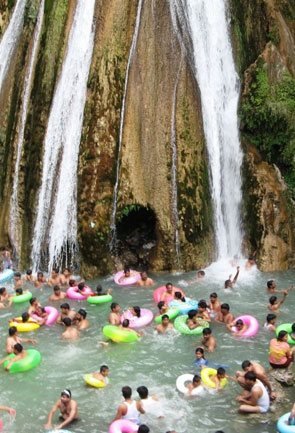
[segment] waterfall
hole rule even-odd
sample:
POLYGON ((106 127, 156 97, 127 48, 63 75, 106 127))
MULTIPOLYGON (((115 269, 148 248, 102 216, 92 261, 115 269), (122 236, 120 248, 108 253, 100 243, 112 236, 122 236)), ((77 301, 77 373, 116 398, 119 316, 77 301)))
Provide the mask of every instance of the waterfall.
POLYGON ((21 33, 23 27, 24 15, 26 0, 18 0, 13 12, 10 22, 2 38, 0 45, 0 94, 7 73, 9 69, 10 63, 13 57, 13 53, 15 49, 21 33))
POLYGON ((10 204, 10 211, 9 226, 10 238, 17 255, 19 258, 21 245, 21 235, 20 231, 21 227, 20 221, 18 201, 19 172, 23 146, 24 134, 28 108, 30 99, 31 90, 39 44, 44 14, 44 4, 45 0, 41 0, 36 24, 33 36, 33 40, 31 52, 28 65, 25 76, 20 119, 18 130, 18 137, 16 147, 16 156, 12 193, 10 204))
POLYGON ((242 196, 241 187, 241 175, 242 153, 239 138, 237 110, 239 95, 239 81, 235 69, 226 14, 226 0, 173 0, 171 9, 178 19, 173 18, 173 23, 177 21, 178 27, 184 25, 189 29, 190 39, 188 54, 192 59, 196 79, 200 89, 204 130, 209 158, 210 170, 210 179, 214 212, 217 255, 219 259, 241 254, 242 235, 240 220, 240 208, 242 196), (181 12, 182 16, 178 16, 181 12))
POLYGON ((94 42, 94 28, 93 24, 95 0, 78 0, 69 36, 67 51, 55 92, 49 117, 44 146, 42 181, 39 193, 37 215, 35 225, 31 259, 35 270, 43 266, 48 260, 48 267, 59 266, 64 263, 70 265, 69 260, 73 261, 77 247, 77 173, 79 146, 81 137, 84 107, 86 99, 87 83, 91 61, 94 42))
POLYGON ((120 168, 121 151, 122 145, 123 129, 125 117, 125 108, 128 85, 128 83, 130 68, 135 51, 137 43, 138 36, 140 23, 143 0, 139 0, 137 9, 137 13, 135 27, 128 59, 125 78, 123 98, 120 118, 119 137, 118 154, 117 158, 116 175, 116 179, 114 188, 112 209, 110 226, 111 230, 110 250, 113 254, 117 255, 117 241, 116 220, 117 204, 119 184, 120 168))

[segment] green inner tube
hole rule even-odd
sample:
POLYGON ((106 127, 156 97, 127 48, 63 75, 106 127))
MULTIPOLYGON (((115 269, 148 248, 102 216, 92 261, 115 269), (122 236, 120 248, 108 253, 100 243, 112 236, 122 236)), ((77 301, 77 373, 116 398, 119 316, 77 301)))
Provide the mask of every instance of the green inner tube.
POLYGON ((103 328, 103 334, 108 338, 115 342, 119 343, 124 342, 131 343, 129 342, 134 342, 139 340, 139 338, 136 332, 132 330, 132 331, 125 330, 116 326, 112 325, 105 325, 103 328))
POLYGON ((295 341, 291 336, 290 334, 292 333, 292 323, 284 323, 286 324, 282 324, 276 328, 276 334, 278 337, 279 332, 283 330, 287 332, 288 334, 288 341, 287 339, 288 344, 295 345, 295 341))
POLYGON ((108 302, 111 302, 113 298, 112 297, 110 294, 106 294, 108 295, 94 296, 90 296, 87 298, 87 302, 91 304, 100 304, 108 302))
POLYGON ((164 314, 167 315, 168 315, 169 319, 172 320, 176 318, 179 314, 180 313, 179 309, 175 308, 170 308, 167 312, 163 314, 155 317, 154 321, 158 324, 160 324, 162 321, 162 317, 164 314))
POLYGON ((200 326, 192 330, 187 327, 186 321, 188 317, 188 315, 182 315, 180 316, 179 316, 175 319, 174 324, 175 329, 179 331, 180 333, 188 335, 198 335, 202 334, 203 329, 207 327, 209 327, 209 323, 201 319, 200 318, 200 322, 202 322, 202 326, 200 326))
POLYGON ((32 298, 32 294, 31 292, 27 292, 17 296, 12 297, 12 302, 16 304, 21 303, 28 301, 32 298))
MULTIPOLYGON (((29 349, 25 351, 27 352, 27 356, 24 358, 12 364, 9 370, 10 373, 16 373, 28 371, 34 368, 40 364, 41 360, 41 356, 40 352, 34 349, 29 349)), ((7 366, 10 361, 8 358, 3 365, 5 369, 6 365, 7 366)), ((9 358, 14 358, 15 356, 16 355, 12 354, 8 356, 10 357, 9 358)))

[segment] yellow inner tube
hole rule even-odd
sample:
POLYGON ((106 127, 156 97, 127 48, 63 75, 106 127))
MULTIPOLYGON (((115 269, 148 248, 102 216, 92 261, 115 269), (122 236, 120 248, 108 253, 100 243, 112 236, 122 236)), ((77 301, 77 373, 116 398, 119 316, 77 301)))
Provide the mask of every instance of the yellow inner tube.
MULTIPOLYGON (((216 388, 216 386, 215 382, 211 380, 211 377, 217 375, 217 370, 212 368, 210 368, 206 367, 201 370, 201 377, 203 384, 210 388, 216 388)), ((226 378, 222 378, 224 379, 221 379, 221 388, 224 388, 227 383, 227 379, 226 378)))
MULTIPOLYGON (((29 319, 27 322, 23 322, 13 321, 9 323, 9 327, 15 326, 16 327, 18 332, 28 332, 36 330, 40 327, 40 325, 32 320, 33 319, 29 319)), ((20 317, 16 319, 21 321, 21 317, 20 317)))
POLYGON ((106 386, 106 383, 103 381, 97 379, 91 374, 87 374, 83 376, 86 383, 87 384, 93 387, 98 388, 102 388, 106 386))

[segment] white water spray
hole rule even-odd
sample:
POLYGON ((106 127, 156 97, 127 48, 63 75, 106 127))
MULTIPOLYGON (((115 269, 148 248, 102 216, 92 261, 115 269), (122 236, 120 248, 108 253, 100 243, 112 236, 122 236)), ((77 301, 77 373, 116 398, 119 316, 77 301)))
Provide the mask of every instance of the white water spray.
POLYGON ((0 45, 0 94, 2 89, 3 83, 7 74, 13 55, 15 49, 21 33, 23 27, 24 15, 26 0, 18 0, 15 7, 11 18, 8 26, 2 38, 0 45))
POLYGON ((34 32, 31 53, 25 77, 20 120, 18 128, 18 138, 16 146, 16 155, 15 168, 14 172, 12 194, 10 204, 10 219, 9 224, 10 238, 17 255, 19 258, 21 245, 21 228, 19 211, 18 200, 19 175, 23 146, 24 134, 30 98, 33 79, 39 45, 44 14, 44 4, 45 0, 41 0, 36 24, 34 32))
POLYGON ((120 169, 121 153, 122 143, 123 131, 125 116, 125 108, 128 85, 128 83, 130 68, 135 51, 136 48, 139 30, 143 0, 139 0, 137 11, 136 21, 130 50, 127 64, 125 80, 123 97, 120 120, 119 135, 119 140, 117 161, 116 172, 116 179, 114 189, 113 198, 113 202, 110 225, 111 231, 110 249, 113 254, 116 254, 117 246, 116 216, 117 210, 117 204, 119 184, 120 169))
MULTIPOLYGON (((239 95, 239 81, 235 69, 226 16, 226 0, 173 0, 172 10, 176 15, 182 13, 178 18, 179 25, 185 24, 189 29, 193 50, 192 54, 196 77, 200 89, 205 137, 209 156, 211 188, 215 215, 215 228, 218 259, 241 254, 242 235, 240 221, 240 208, 242 196, 241 187, 241 174, 242 154, 239 139, 237 110, 239 95)), ((173 23, 177 22, 174 16, 173 23)))
POLYGON ((64 262, 69 266, 67 253, 69 252, 72 261, 77 247, 77 173, 78 157, 87 87, 87 83, 93 50, 94 38, 94 28, 93 23, 95 0, 78 0, 68 42, 66 55, 58 83, 55 92, 50 114, 45 138, 43 164, 42 182, 39 194, 38 209, 34 232, 32 255, 32 260, 35 271, 42 266, 44 259, 48 258, 48 267, 59 266, 64 262))

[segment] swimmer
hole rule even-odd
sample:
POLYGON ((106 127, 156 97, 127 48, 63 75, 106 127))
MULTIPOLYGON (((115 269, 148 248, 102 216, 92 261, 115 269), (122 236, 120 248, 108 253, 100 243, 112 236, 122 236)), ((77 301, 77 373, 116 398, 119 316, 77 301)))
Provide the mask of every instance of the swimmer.
POLYGON ((205 358, 204 353, 204 349, 201 347, 197 347, 195 351, 195 359, 194 363, 195 365, 198 369, 202 369, 204 367, 208 365, 208 361, 205 358))
POLYGON ((197 318, 198 317, 208 322, 212 321, 211 320, 210 315, 208 311, 209 308, 205 300, 200 300, 198 304, 197 314, 197 318))
POLYGON ((186 385, 188 389, 188 395, 192 395, 192 392, 196 389, 200 387, 203 388, 201 381, 201 377, 198 375, 194 375, 191 383, 189 383, 186 385))
POLYGON ((14 275, 14 290, 18 289, 16 288, 21 288, 23 283, 21 276, 21 273, 19 272, 15 272, 14 275))
POLYGON ((68 287, 69 286, 69 282, 71 278, 71 273, 69 268, 64 268, 62 274, 61 273, 59 279, 60 281, 60 285, 64 288, 68 287))
POLYGON ((0 290, 0 308, 5 308, 11 306, 12 302, 11 298, 12 298, 8 293, 6 288, 5 287, 1 287, 0 290))
POLYGON ((0 410, 5 411, 10 415, 15 417, 16 415, 16 410, 10 407, 6 406, 0 405, 0 410))
POLYGON ((142 333, 140 332, 135 331, 135 330, 130 328, 129 325, 130 327, 130 321, 127 319, 125 319, 121 322, 123 323, 119 325, 119 328, 124 329, 126 331, 132 332, 137 334, 138 337, 141 337, 142 335, 142 333))
POLYGON ((51 272, 51 275, 49 279, 48 280, 48 285, 53 286, 61 284, 61 281, 59 272, 57 268, 53 268, 51 272))
POLYGON ((49 297, 49 301, 57 301, 62 300, 66 298, 66 293, 62 291, 61 290, 60 286, 56 285, 53 288, 53 294, 49 297))
POLYGON ((43 272, 39 271, 38 273, 37 271, 37 277, 34 283, 34 286, 37 288, 42 288, 43 285, 46 284, 47 281, 45 277, 44 276, 43 272))
POLYGON ((233 322, 227 325, 227 327, 230 331, 234 332, 234 335, 239 336, 243 334, 247 329, 247 325, 242 321, 244 320, 238 319, 237 321, 233 321, 233 322), (232 328, 236 328, 235 330, 232 328))
POLYGON ((212 334, 212 332, 210 328, 204 328, 202 332, 203 336, 202 341, 201 339, 201 344, 206 348, 208 352, 214 352, 215 348, 216 350, 217 345, 215 337, 212 334))
POLYGON ((275 331, 276 329, 276 321, 277 317, 276 314, 273 314, 271 313, 267 315, 265 325, 264 323, 264 328, 265 328, 270 331, 275 331))
POLYGON ((185 298, 180 291, 176 291, 174 295, 174 300, 180 303, 185 302, 186 302, 186 299, 185 298))
POLYGON ((221 380, 227 377, 225 369, 223 367, 219 367, 217 370, 217 371, 216 375, 211 375, 210 378, 215 384, 216 390, 218 391, 222 389, 221 386, 221 380))
POLYGON ((229 288, 233 288, 233 286, 236 282, 238 278, 240 270, 240 268, 241 267, 237 266, 237 271, 232 281, 231 276, 230 274, 229 278, 225 281, 224 286, 225 289, 229 288))
POLYGON ((20 344, 26 342, 24 343, 29 343, 35 345, 37 341, 35 339, 19 337, 18 334, 17 327, 13 326, 8 329, 8 336, 6 340, 6 352, 9 354, 14 353, 14 348, 15 344, 19 343, 20 344))
POLYGON ((198 280, 203 279, 204 279, 205 275, 205 271, 201 270, 198 270, 197 273, 197 278, 198 280))
POLYGON ((138 306, 132 306, 134 307, 130 307, 129 310, 132 315, 134 319, 142 317, 141 316, 141 308, 138 306))
POLYGON ((57 320, 57 323, 62 323, 63 319, 67 317, 71 319, 71 320, 75 317, 76 313, 75 311, 70 309, 70 305, 68 303, 64 303, 60 305, 60 308, 61 312, 57 320))
POLYGON ((288 294, 288 291, 292 288, 281 290, 277 290, 277 288, 275 280, 271 280, 273 279, 267 281, 267 289, 266 287, 267 293, 272 294, 277 293, 288 294))
POLYGON ((99 372, 96 372, 92 373, 92 376, 96 379, 102 382, 106 385, 108 385, 109 381, 108 377, 109 373, 109 367, 105 365, 102 365, 99 372))
POLYGON ((76 329, 82 330, 86 329, 89 327, 89 323, 88 319, 86 319, 87 314, 86 310, 81 308, 82 309, 79 309, 75 316, 73 320, 73 325, 74 325, 78 328, 76 329))
POLYGON ((72 321, 69 317, 65 317, 62 321, 66 328, 67 329, 63 332, 61 337, 64 339, 71 340, 77 340, 80 336, 80 334, 77 328, 73 326, 72 321))
POLYGON ((147 272, 144 271, 140 273, 141 278, 137 281, 136 285, 144 287, 151 286, 155 283, 154 282, 151 278, 148 277, 147 272))
POLYGON ((164 314, 162 316, 162 320, 161 324, 157 325, 155 328, 155 329, 159 334, 163 334, 169 331, 174 330, 173 324, 170 322, 169 317, 168 315, 164 314))
MULTIPOLYGON (((28 312, 24 312, 24 314, 23 312, 20 318, 16 317, 18 318, 14 318, 8 321, 10 322, 8 323, 12 322, 23 323, 27 323, 29 321, 30 317, 29 313, 28 312)), ((31 318, 31 323, 37 323, 37 321, 31 318)))
POLYGON ((218 296, 216 292, 214 292, 210 294, 209 308, 210 310, 210 317, 214 319, 218 316, 218 314, 220 311, 221 305, 218 299, 218 296))
POLYGON ((103 296, 108 295, 112 293, 112 289, 106 289, 108 290, 104 292, 102 287, 99 283, 96 287, 96 291, 92 294, 89 296, 103 296))
POLYGON ((6 360, 10 360, 9 361, 7 365, 5 368, 6 371, 9 371, 13 363, 14 363, 26 357, 27 355, 27 353, 24 349, 23 351, 23 347, 20 343, 16 343, 13 347, 13 354, 16 356, 12 358, 11 359, 10 355, 6 356, 5 358, 0 361, 0 365, 2 365, 6 360))
POLYGON ((295 340, 295 321, 291 326, 291 334, 290 335, 293 340, 295 340))
POLYGON ((273 312, 278 312, 278 311, 280 307, 284 302, 288 294, 288 292, 283 294, 283 298, 279 300, 278 300, 277 296, 274 295, 269 298, 269 300, 268 309, 273 312))
POLYGON ((242 362, 241 366, 243 370, 244 371, 237 371, 236 374, 236 379, 238 384, 243 388, 247 389, 245 378, 245 374, 248 372, 254 372, 256 376, 263 384, 268 389, 269 395, 271 400, 274 400, 276 398, 276 394, 274 393, 272 389, 271 384, 267 376, 265 369, 257 362, 246 360, 242 362))
POLYGON ((113 421, 120 419, 126 419, 138 425, 140 424, 140 414, 144 414, 145 412, 140 401, 136 401, 131 398, 132 394, 132 389, 128 386, 124 386, 122 389, 122 393, 124 400, 124 402, 120 404, 117 410, 115 417, 113 421))
POLYGON ((110 307, 111 311, 109 315, 109 316, 108 320, 111 325, 118 326, 121 324, 121 312, 120 314, 121 309, 120 305, 117 303, 113 302, 110 307))
POLYGON ((124 267, 124 274, 120 277, 118 281, 119 283, 123 283, 125 279, 129 278, 137 274, 137 272, 133 271, 131 271, 129 267, 125 266, 127 267, 124 267))
POLYGON ((37 299, 37 298, 34 297, 29 300, 30 306, 28 312, 28 313, 33 319, 37 321, 38 324, 43 325, 44 325, 48 317, 48 314, 40 304, 37 299))
POLYGON ((33 277, 32 270, 30 269, 28 269, 25 274, 24 273, 23 280, 24 282, 28 282, 33 284, 35 280, 34 275, 33 277))
POLYGON ((169 307, 164 301, 160 301, 157 305, 157 306, 159 310, 159 315, 161 315, 167 313, 167 312, 169 308, 169 307))
POLYGON ((52 423, 52 419, 56 411, 59 410, 61 414, 60 417, 61 423, 55 427, 58 429, 62 429, 67 426, 72 422, 78 419, 78 406, 76 401, 72 399, 71 391, 68 389, 64 389, 61 393, 61 397, 54 405, 48 415, 47 423, 43 426, 47 429, 53 429, 52 423))
POLYGON ((197 312, 198 314, 197 310, 192 310, 188 311, 188 317, 186 321, 186 324, 190 330, 192 330, 200 326, 201 326, 199 319, 198 321, 197 312))
POLYGON ((234 319, 234 317, 232 313, 230 313, 230 308, 229 304, 225 303, 222 303, 220 307, 220 313, 218 313, 217 320, 219 322, 226 324, 226 325, 232 323, 234 319))
POLYGON ((146 425, 145 424, 141 424, 138 428, 137 433, 149 433, 150 431, 149 427, 146 425))
POLYGON ((252 267, 256 265, 256 259, 255 261, 256 252, 256 250, 253 254, 248 257, 248 259, 245 264, 245 268, 246 270, 250 270, 252 267))
POLYGON ((177 289, 172 285, 173 284, 169 282, 165 284, 166 289, 164 293, 162 293, 160 301, 168 302, 172 300, 175 296, 175 292, 177 291, 180 292, 183 297, 185 297, 185 294, 181 289, 177 288, 177 289))
POLYGON ((137 393, 139 394, 140 400, 142 407, 145 412, 145 414, 149 415, 150 414, 158 418, 162 418, 164 417, 159 401, 158 397, 156 395, 150 396, 149 397, 149 392, 147 387, 145 386, 141 386, 137 388, 137 393))
POLYGON ((239 412, 244 413, 265 413, 269 410, 270 402, 269 396, 266 389, 261 381, 257 379, 257 375, 253 372, 249 371, 244 375, 246 388, 251 390, 249 391, 245 391, 239 396, 235 399, 240 403, 244 403, 239 406, 239 412))

